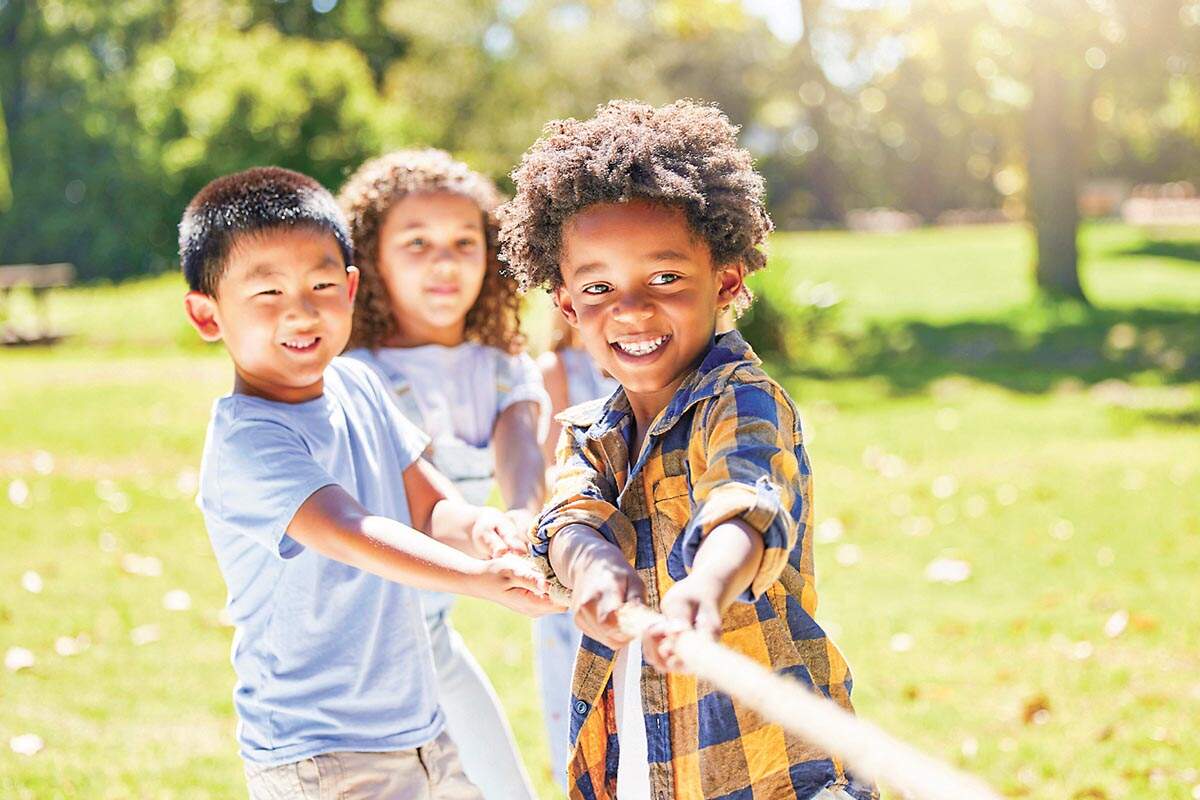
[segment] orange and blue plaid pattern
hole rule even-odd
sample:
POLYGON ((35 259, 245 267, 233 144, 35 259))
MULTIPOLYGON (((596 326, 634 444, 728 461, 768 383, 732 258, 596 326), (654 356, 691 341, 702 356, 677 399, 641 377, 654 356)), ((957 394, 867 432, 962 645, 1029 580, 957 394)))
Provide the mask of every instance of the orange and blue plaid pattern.
MULTIPOLYGON (((722 643, 850 708, 851 676, 844 658, 814 620, 816 605, 812 555, 810 470, 795 406, 785 392, 758 367, 758 359, 737 331, 719 336, 696 371, 687 378, 649 430, 641 457, 631 465, 629 450, 634 419, 624 392, 564 411, 554 495, 539 520, 533 552, 549 575, 549 541, 567 525, 583 523, 619 547, 645 583, 648 606, 658 609, 662 595, 687 574, 703 537, 722 522, 737 518, 763 535, 765 546, 761 566, 748 591, 724 614, 722 643)), ((688 674, 662 674, 643 664, 641 678, 651 784, 655 800, 807 800, 825 787, 840 787, 861 799, 876 797, 874 789, 849 777, 839 762, 688 674)), ((615 800, 618 752, 612 676, 615 651, 584 635, 576 661, 571 700, 569 784, 571 800, 615 800)))

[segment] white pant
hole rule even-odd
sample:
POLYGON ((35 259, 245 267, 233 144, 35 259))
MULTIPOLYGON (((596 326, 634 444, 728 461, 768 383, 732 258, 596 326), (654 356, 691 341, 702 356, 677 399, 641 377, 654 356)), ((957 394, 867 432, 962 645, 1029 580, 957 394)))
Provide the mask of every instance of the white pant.
POLYGON ((533 626, 535 657, 549 747, 552 774, 565 793, 569 738, 570 704, 574 662, 580 645, 581 633, 575 625, 569 611, 541 617, 535 620, 533 626))
POLYGON ((511 729, 499 700, 486 674, 467 648, 460 635, 450 625, 446 611, 426 617, 439 687, 439 699, 446 718, 446 731, 457 747, 464 773, 482 792, 486 800, 535 800, 536 796, 517 749, 511 729))

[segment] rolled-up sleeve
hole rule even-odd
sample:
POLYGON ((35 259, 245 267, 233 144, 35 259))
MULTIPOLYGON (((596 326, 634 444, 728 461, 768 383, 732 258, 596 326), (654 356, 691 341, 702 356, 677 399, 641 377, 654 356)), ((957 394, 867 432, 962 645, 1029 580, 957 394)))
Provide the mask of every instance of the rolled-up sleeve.
POLYGON ((764 549, 760 566, 749 587, 738 599, 752 602, 779 578, 800 535, 811 506, 810 469, 800 440, 795 411, 780 388, 768 383, 734 383, 711 402, 703 423, 703 462, 692 476, 692 496, 696 511, 685 532, 682 544, 685 567, 690 570, 703 539, 720 524, 737 519, 763 537, 764 549))
POLYGON ((584 525, 595 530, 608 541, 618 544, 616 526, 631 524, 615 505, 616 492, 613 480, 604 474, 598 455, 588 447, 588 440, 583 430, 565 425, 558 443, 557 464, 551 498, 542 512, 533 533, 531 553, 538 565, 547 576, 555 576, 549 557, 550 544, 554 536, 569 525, 584 525))

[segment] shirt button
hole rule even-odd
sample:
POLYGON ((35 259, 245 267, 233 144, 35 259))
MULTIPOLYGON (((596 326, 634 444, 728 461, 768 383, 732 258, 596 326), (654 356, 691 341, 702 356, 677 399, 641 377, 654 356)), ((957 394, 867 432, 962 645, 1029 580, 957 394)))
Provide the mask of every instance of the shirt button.
POLYGON ((585 701, 577 700, 574 706, 575 712, 580 715, 582 715, 586 713, 588 709, 588 705, 585 701))

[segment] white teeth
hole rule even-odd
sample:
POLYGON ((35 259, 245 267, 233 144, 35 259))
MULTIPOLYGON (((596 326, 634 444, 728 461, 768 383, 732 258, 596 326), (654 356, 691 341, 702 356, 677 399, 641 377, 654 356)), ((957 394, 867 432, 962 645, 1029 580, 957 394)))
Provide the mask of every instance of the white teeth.
POLYGON ((286 347, 297 349, 304 349, 315 343, 317 337, 312 337, 305 339, 298 339, 288 340, 283 343, 286 347))
POLYGON ((652 352, 662 345, 669 337, 665 335, 654 339, 638 342, 615 342, 616 346, 623 351, 631 355, 640 356, 646 355, 652 352))

